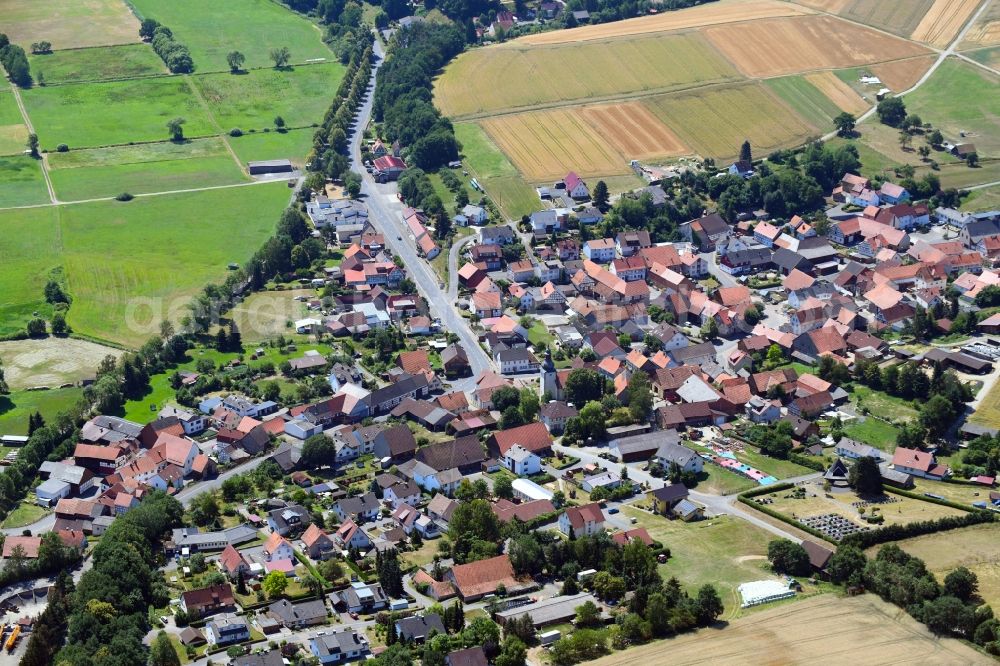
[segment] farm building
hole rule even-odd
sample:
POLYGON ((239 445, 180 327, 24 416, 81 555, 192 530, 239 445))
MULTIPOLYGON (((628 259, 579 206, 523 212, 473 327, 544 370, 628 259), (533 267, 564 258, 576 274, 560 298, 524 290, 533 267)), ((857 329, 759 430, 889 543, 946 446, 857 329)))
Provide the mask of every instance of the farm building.
POLYGON ((251 176, 274 174, 292 174, 294 171, 294 167, 288 159, 279 159, 277 160, 272 160, 254 161, 248 162, 248 171, 251 176))

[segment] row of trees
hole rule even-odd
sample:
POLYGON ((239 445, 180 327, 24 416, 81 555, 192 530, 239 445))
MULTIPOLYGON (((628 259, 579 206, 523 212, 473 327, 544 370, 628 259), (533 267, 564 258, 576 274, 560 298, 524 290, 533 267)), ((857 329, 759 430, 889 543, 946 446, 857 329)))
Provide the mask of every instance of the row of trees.
POLYGON ((0 33, 0 62, 10 78, 15 84, 23 88, 30 87, 32 82, 27 56, 23 48, 10 42, 6 34, 0 33))
POLYGON ((194 63, 189 50, 187 46, 175 40, 171 30, 154 19, 148 18, 142 21, 139 32, 141 39, 149 41, 154 51, 163 61, 171 73, 189 73, 194 71, 194 63))
POLYGON ((464 40, 461 31, 452 24, 422 22, 398 31, 394 36, 385 62, 378 72, 373 111, 376 120, 382 122, 383 134, 391 141, 397 140, 409 150, 408 159, 412 164, 423 169, 434 169, 458 158, 459 148, 451 122, 440 114, 432 101, 432 79, 448 61, 464 49, 464 40))
POLYGON ((314 191, 322 191, 326 178, 339 179, 349 172, 349 160, 346 154, 348 147, 347 139, 358 108, 365 94, 371 75, 371 61, 372 57, 371 34, 357 40, 344 77, 319 127, 314 134, 309 170, 313 172, 306 182, 306 187, 314 191))

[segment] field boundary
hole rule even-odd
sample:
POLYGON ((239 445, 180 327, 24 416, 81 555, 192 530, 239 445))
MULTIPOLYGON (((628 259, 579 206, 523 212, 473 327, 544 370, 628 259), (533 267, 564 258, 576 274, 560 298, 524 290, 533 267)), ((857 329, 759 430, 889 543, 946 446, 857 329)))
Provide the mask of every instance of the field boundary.
POLYGON ((215 116, 206 100, 190 76, 186 76, 185 81, 195 97, 202 106, 211 122, 215 126, 218 131, 218 135, 222 140, 225 147, 241 171, 245 175, 249 176, 248 170, 244 169, 243 165, 239 158, 228 141, 228 136, 215 116))

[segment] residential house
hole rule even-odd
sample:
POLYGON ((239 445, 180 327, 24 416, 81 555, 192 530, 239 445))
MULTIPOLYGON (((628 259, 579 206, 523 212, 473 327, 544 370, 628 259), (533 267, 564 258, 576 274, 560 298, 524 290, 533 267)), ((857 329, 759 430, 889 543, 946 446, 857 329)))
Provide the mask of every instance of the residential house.
POLYGON ((902 447, 897 447, 893 455, 892 464, 893 470, 918 477, 936 480, 942 480, 950 474, 948 466, 938 463, 933 454, 914 449, 902 447))
POLYGON ((324 666, 331 664, 341 664, 362 659, 368 650, 367 641, 359 637, 358 633, 352 629, 345 630, 316 635, 308 640, 308 647, 311 654, 324 666))
POLYGON ((205 625, 205 636, 209 645, 216 646, 223 646, 250 640, 250 629, 243 617, 237 615, 227 614, 214 619, 205 625))
POLYGON ((353 583, 345 589, 330 594, 329 597, 335 608, 351 613, 372 614, 388 608, 389 600, 382 587, 379 583, 366 583, 359 581, 353 583))
POLYGON ((591 536, 604 530, 605 517, 603 511, 598 503, 591 503, 578 507, 567 507, 559 517, 558 524, 560 531, 567 536, 571 534, 578 536, 591 536))
POLYGON ((515 444, 506 451, 500 458, 500 463, 511 472, 518 476, 531 476, 540 473, 542 469, 542 463, 541 459, 538 455, 519 445, 515 444))
POLYGON ((179 608, 192 618, 201 618, 235 608, 235 597, 230 583, 223 583, 187 591, 180 595, 179 608))

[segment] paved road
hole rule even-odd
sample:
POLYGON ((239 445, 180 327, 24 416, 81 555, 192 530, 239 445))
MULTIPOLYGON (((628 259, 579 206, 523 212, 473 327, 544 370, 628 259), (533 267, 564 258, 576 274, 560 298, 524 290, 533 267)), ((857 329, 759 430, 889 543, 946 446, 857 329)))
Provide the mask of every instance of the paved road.
MULTIPOLYGON (((358 114, 354 132, 350 140, 350 150, 353 170, 362 176, 362 195, 375 225, 383 231, 387 246, 402 259, 409 278, 413 280, 422 296, 427 300, 433 315, 441 319, 442 329, 457 335, 468 356, 473 377, 479 377, 483 373, 494 369, 491 359, 481 347, 467 320, 460 316, 454 305, 454 299, 449 297, 430 265, 418 255, 402 216, 404 206, 397 196, 398 190, 396 183, 379 184, 364 170, 361 153, 364 130, 371 118, 373 98, 370 91, 358 114)), ((375 74, 382 61, 383 51, 381 44, 376 41, 374 48, 376 62, 373 68, 371 88, 374 84, 375 74)))
MULTIPOLYGON (((731 515, 746 521, 777 536, 799 542, 801 537, 763 519, 760 514, 746 507, 737 501, 738 494, 722 496, 691 490, 690 497, 707 508, 708 513, 715 515, 731 515)), ((594 464, 606 470, 619 471, 622 465, 620 463, 599 458, 597 454, 577 447, 569 447, 557 444, 553 446, 554 450, 579 458, 582 462, 594 464)), ((643 483, 654 489, 664 486, 663 480, 653 476, 634 465, 628 465, 628 474, 630 479, 643 483)), ((786 479, 782 479, 782 483, 796 483, 813 480, 821 475, 818 471, 807 475, 786 479)))
MULTIPOLYGON (((944 61, 950 56, 955 55, 976 65, 982 67, 983 65, 956 53, 956 49, 963 40, 970 29, 992 3, 985 0, 978 9, 964 25, 954 40, 943 50, 938 50, 925 44, 924 46, 938 51, 938 57, 932 65, 916 83, 908 89, 894 94, 898 97, 904 96, 914 91, 924 84, 937 70, 944 61)), ((856 118, 858 124, 875 114, 878 106, 874 106, 856 118)), ((825 141, 837 137, 837 132, 833 131, 823 136, 821 140, 825 141)), ((984 68, 990 71, 995 71, 988 67, 984 68)))
POLYGON ((449 282, 447 295, 449 303, 453 304, 457 302, 458 297, 459 275, 458 277, 459 263, 459 257, 465 246, 477 241, 477 235, 471 235, 460 240, 452 245, 449 252, 448 269, 449 282))

